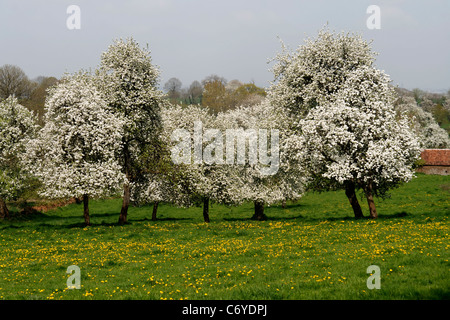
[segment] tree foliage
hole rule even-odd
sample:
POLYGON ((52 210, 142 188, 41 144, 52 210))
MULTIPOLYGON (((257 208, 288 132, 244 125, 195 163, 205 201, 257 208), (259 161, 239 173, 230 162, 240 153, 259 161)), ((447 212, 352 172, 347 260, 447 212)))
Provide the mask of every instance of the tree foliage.
POLYGON ((357 217, 363 216, 355 191, 361 189, 367 198, 371 218, 377 217, 373 196, 388 197, 388 191, 413 177, 414 164, 422 148, 449 148, 449 136, 439 125, 448 124, 450 112, 447 96, 429 94, 417 89, 408 97, 398 98, 387 75, 374 67, 376 53, 360 35, 331 32, 324 27, 315 39, 309 39, 293 53, 284 46, 273 67, 274 80, 267 92, 253 83, 242 83, 237 80, 230 81, 213 74, 185 89, 177 78, 171 78, 164 86, 167 95, 157 89, 160 71, 152 64, 149 48, 142 49, 134 39, 118 39, 102 54, 100 65, 94 76, 83 72, 65 76, 59 81, 55 78, 43 78, 41 82, 31 83, 20 68, 8 65, 0 67, 0 101, 0 130, 0 216, 7 215, 5 200, 16 198, 26 187, 32 173, 42 181, 41 195, 49 198, 82 197, 85 202, 85 218, 89 198, 106 196, 123 191, 123 200, 119 223, 126 223, 130 200, 137 204, 155 202, 154 209, 162 201, 184 206, 203 203, 205 221, 209 222, 209 202, 237 205, 245 201, 254 201, 256 218, 262 218, 264 206, 282 201, 299 199, 306 189, 318 191, 343 188, 357 217), (202 155, 209 153, 209 157, 196 162, 195 148, 188 151, 192 163, 174 163, 171 152, 175 142, 170 138, 178 129, 189 133, 189 144, 201 143, 202 155), (225 135, 227 130, 237 131, 246 142, 241 147, 247 156, 245 164, 222 159, 230 142, 235 152, 234 137, 225 135), (18 102, 22 102, 31 110, 41 111, 45 99, 45 112, 38 112, 43 126, 36 138, 36 117, 18 102), (256 138, 259 153, 250 154, 256 138), (259 161, 251 162, 250 157, 259 161))
POLYGON ((75 197, 80 198, 87 196, 95 198, 112 195, 117 193, 124 179, 115 155, 120 148, 124 121, 118 117, 108 108, 102 95, 96 88, 95 83, 91 76, 84 73, 79 73, 72 75, 66 75, 59 84, 51 89, 46 103, 45 126, 41 129, 37 138, 31 141, 28 147, 29 166, 33 172, 43 183, 41 195, 47 198, 60 198, 75 197))
POLYGON ((372 196, 385 196, 389 189, 411 179, 413 175, 413 164, 420 154, 420 149, 415 137, 409 130, 404 120, 397 121, 394 109, 395 93, 391 86, 388 76, 374 67, 375 54, 371 50, 369 44, 359 36, 341 33, 337 35, 322 28, 317 39, 313 40, 308 39, 305 45, 299 47, 295 53, 284 52, 278 56, 278 62, 273 69, 277 82, 272 85, 269 97, 272 103, 288 110, 295 117, 291 127, 298 133, 291 136, 290 141, 291 147, 298 151, 294 158, 300 166, 305 168, 309 175, 309 188, 320 190, 332 188, 346 188, 346 193, 357 217, 362 214, 354 194, 355 187, 363 190, 367 198, 371 217, 376 218, 377 214, 372 196))
POLYGON ((423 149, 435 149, 450 148, 450 140, 449 135, 445 129, 441 128, 431 113, 426 111, 416 103, 416 101, 413 97, 403 96, 397 102, 395 108, 398 115, 407 117, 409 126, 419 139, 420 144, 423 149))
POLYGON ((167 93, 168 98, 172 101, 177 102, 175 101, 181 97, 181 91, 182 83, 178 78, 172 77, 164 84, 164 89, 167 93))
POLYGON ((29 98, 32 90, 32 84, 23 70, 17 66, 7 64, 0 67, 0 100, 3 100, 7 98, 12 95, 19 99, 29 98))
POLYGON ((37 79, 33 81, 33 88, 29 97, 21 100, 21 104, 22 104, 32 111, 35 112, 38 118, 38 123, 43 127, 44 121, 45 105, 45 101, 47 97, 47 93, 48 89, 57 84, 58 80, 54 77, 46 77, 42 76, 37 78, 37 79))
POLYGON ((125 177, 123 202, 119 222, 124 224, 127 220, 127 213, 131 195, 130 184, 136 181, 142 168, 142 158, 158 136, 158 131, 161 126, 160 109, 164 102, 164 94, 157 89, 159 74, 159 70, 152 64, 149 49, 142 49, 134 39, 130 38, 126 40, 118 39, 101 56, 101 63, 98 75, 98 85, 104 95, 108 106, 116 116, 124 120, 122 135, 122 143, 116 155, 125 177))
POLYGON ((317 39, 308 38, 295 52, 290 52, 283 44, 282 51, 275 58, 276 63, 273 67, 274 79, 268 97, 273 105, 285 108, 295 115, 306 115, 309 110, 318 105, 324 105, 332 102, 346 80, 349 73, 360 67, 365 66, 371 67, 375 59, 368 42, 364 41, 361 36, 342 32, 334 35, 325 28, 319 31, 317 39))
POLYGON ((10 96, 5 100, 0 103, 0 218, 6 218, 9 214, 8 210, 4 201, 17 199, 28 186, 31 180, 31 176, 24 165, 24 160, 27 156, 26 151, 26 147, 30 140, 34 138, 37 128, 35 115, 26 108, 18 103, 17 98, 10 96))

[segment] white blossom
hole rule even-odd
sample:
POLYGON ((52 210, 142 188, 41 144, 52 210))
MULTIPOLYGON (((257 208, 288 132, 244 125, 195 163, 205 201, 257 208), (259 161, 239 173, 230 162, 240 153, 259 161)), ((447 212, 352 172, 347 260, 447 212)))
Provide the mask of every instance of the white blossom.
POLYGON ((107 106, 104 98, 96 88, 95 84, 91 77, 83 72, 73 75, 67 75, 54 87, 50 90, 46 103, 45 126, 40 130, 38 138, 31 141, 28 147, 29 166, 35 175, 42 179, 43 185, 42 196, 50 198, 81 197, 86 194, 92 197, 100 197, 115 194, 125 179, 116 160, 115 154, 120 147, 124 120, 114 114, 107 106))
POLYGON ((425 149, 444 148, 450 148, 450 139, 447 131, 439 126, 431 113, 418 106, 414 98, 412 97, 402 97, 395 108, 398 114, 409 119, 408 124, 412 131, 418 136, 421 147, 425 149))
POLYGON ((347 81, 343 86, 336 100, 326 105, 320 105, 312 109, 304 119, 299 120, 298 125, 302 133, 299 147, 299 162, 314 176, 319 175, 334 184, 342 185, 346 181, 355 181, 361 188, 372 182, 374 194, 383 196, 387 190, 401 182, 407 182, 414 176, 413 164, 420 154, 420 146, 415 136, 410 130, 405 119, 398 120, 392 103, 391 89, 387 86, 388 82, 386 76, 380 71, 366 67, 362 67, 350 74, 347 81))
POLYGON ((271 87, 268 97, 272 104, 287 111, 292 119, 290 127, 293 133, 285 140, 290 150, 290 162, 308 174, 308 188, 318 190, 333 188, 345 188, 356 217, 362 215, 354 193, 355 186, 364 190, 369 204, 371 218, 377 216, 372 196, 385 196, 389 189, 409 180, 413 177, 413 165, 420 153, 420 147, 415 136, 410 130, 404 119, 397 120, 393 104, 396 98, 388 75, 374 67, 375 55, 371 50, 370 44, 357 35, 331 33, 326 29, 322 29, 316 39, 309 39, 292 54, 285 49, 276 57, 277 63, 273 69, 275 80, 271 87))
POLYGON ((147 154, 158 145, 158 136, 161 129, 160 109, 164 104, 164 94, 157 88, 159 76, 159 69, 153 65, 148 48, 142 49, 134 39, 130 38, 125 40, 118 39, 102 54, 100 66, 96 77, 97 85, 105 97, 107 105, 117 117, 123 119, 121 134, 122 144, 115 154, 126 180, 123 186, 123 200, 121 212, 119 218, 119 223, 126 223, 129 204, 133 193, 140 192, 131 188, 134 187, 143 188, 143 181, 152 170, 147 154))
MULTIPOLYGON (((187 199, 191 196, 192 204, 197 196, 210 198, 214 202, 237 205, 247 201, 259 201, 269 205, 282 200, 299 198, 303 191, 301 182, 302 176, 293 171, 294 167, 289 167, 288 163, 282 161, 288 155, 281 142, 286 136, 287 125, 286 114, 270 106, 267 101, 259 105, 248 107, 242 107, 213 115, 207 108, 199 106, 171 106, 162 110, 163 129, 163 138, 168 146, 172 146, 178 142, 170 139, 175 131, 180 130, 188 133, 188 146, 190 146, 187 163, 173 164, 179 173, 178 182, 183 188, 174 189, 170 181, 163 182, 159 179, 159 186, 166 190, 168 184, 172 186, 172 192, 165 191, 166 200, 184 199, 184 203, 188 203, 187 199), (253 161, 248 138, 248 134, 265 132, 269 133, 280 132, 281 145, 279 151, 268 143, 269 159, 274 159, 270 152, 280 152, 280 162, 275 175, 264 174, 264 168, 269 168, 271 164, 260 161, 253 161), (223 161, 203 161, 200 155, 200 161, 194 161, 199 158, 196 154, 195 143, 198 138, 196 130, 201 130, 201 151, 204 155, 212 143, 205 135, 213 130, 221 135, 221 141, 219 154, 223 156, 223 161), (243 139, 247 139, 244 162, 234 153, 237 161, 231 161, 226 156, 231 154, 228 149, 229 145, 227 139, 235 136, 226 134, 231 130, 244 135, 243 139)), ((154 188, 148 188, 146 192, 152 192, 154 198, 160 193, 154 188)), ((238 149, 237 142, 230 144, 238 149)))
POLYGON ((350 72, 362 66, 372 67, 376 55, 371 51, 370 44, 359 35, 344 33, 334 34, 323 28, 316 39, 306 39, 305 44, 299 47, 295 52, 290 52, 283 44, 283 51, 274 58, 276 62, 272 69, 275 79, 268 93, 268 97, 272 105, 286 109, 295 114, 304 114, 312 107, 329 103, 333 100, 350 72))
POLYGON ((36 133, 37 129, 36 120, 36 116, 25 107, 19 104, 17 98, 10 96, 5 100, 0 102, 0 198, 7 200, 16 198, 27 186, 27 181, 29 181, 30 175, 23 163, 23 161, 26 156, 26 146, 36 133))

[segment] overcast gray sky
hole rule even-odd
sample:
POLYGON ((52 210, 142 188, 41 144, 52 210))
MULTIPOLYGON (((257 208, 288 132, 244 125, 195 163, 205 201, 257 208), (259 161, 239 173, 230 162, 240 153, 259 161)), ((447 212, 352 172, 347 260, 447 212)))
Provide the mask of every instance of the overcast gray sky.
POLYGON ((161 0, 103 1, 69 0, 0 0, 0 65, 11 64, 21 67, 31 79, 41 75, 59 77, 65 72, 74 72, 80 69, 97 68, 102 54, 115 38, 132 36, 144 47, 148 42, 154 64, 159 66, 161 71, 160 87, 171 77, 178 77, 186 88, 195 80, 200 81, 210 74, 216 74, 229 80, 237 79, 243 82, 253 81, 260 86, 267 87, 273 79, 267 61, 281 51, 278 37, 293 50, 308 36, 313 38, 327 22, 331 30, 357 32, 362 34, 365 39, 373 41, 373 50, 378 52, 377 67, 384 70, 397 85, 410 89, 417 88, 432 91, 447 91, 450 87, 450 0, 393 0, 389 1, 361 0, 320 0, 316 1, 286 0, 161 0), (369 30, 365 24, 370 15, 366 13, 367 7, 372 4, 381 7, 381 29, 369 30), (68 6, 74 4, 80 7, 81 29, 69 30, 66 25, 68 6))

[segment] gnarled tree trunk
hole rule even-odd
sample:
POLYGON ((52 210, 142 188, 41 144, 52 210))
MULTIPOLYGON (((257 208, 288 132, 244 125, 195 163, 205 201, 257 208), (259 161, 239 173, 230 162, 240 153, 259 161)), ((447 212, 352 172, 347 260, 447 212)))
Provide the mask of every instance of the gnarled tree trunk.
POLYGON ((125 142, 124 145, 123 153, 124 157, 124 165, 125 175, 127 180, 124 184, 124 189, 122 206, 120 214, 118 223, 122 225, 126 223, 127 223, 127 219, 128 207, 129 207, 131 194, 130 189, 131 165, 131 158, 127 142, 125 142))
POLYGON ((8 219, 10 217, 8 208, 7 207, 5 202, 1 197, 0 199, 0 219, 8 219))
POLYGON ((371 219, 376 219, 378 216, 373 198, 372 189, 372 183, 369 183, 364 189, 368 204, 369 208, 369 215, 371 219))
POLYGON ((251 219, 254 220, 262 221, 267 220, 267 216, 264 213, 264 202, 260 201, 254 201, 254 207, 255 211, 254 214, 251 219))
POLYGON ((90 225, 89 205, 89 196, 86 194, 83 195, 83 199, 84 215, 85 225, 88 226, 90 225))
POLYGON ((130 202, 130 185, 127 183, 124 184, 124 189, 122 206, 119 218, 119 224, 123 224, 127 223, 127 213, 130 202))
POLYGON ((204 197, 203 200, 203 214, 204 220, 207 224, 208 223, 210 222, 209 215, 209 197, 204 197))
POLYGON ((156 221, 157 219, 157 211, 159 202, 157 201, 155 201, 153 205, 152 217, 152 221, 156 221))
POLYGON ((364 217, 359 203, 355 192, 355 186, 354 182, 351 181, 346 183, 345 188, 345 193, 348 198, 351 205, 353 209, 356 220, 364 217))

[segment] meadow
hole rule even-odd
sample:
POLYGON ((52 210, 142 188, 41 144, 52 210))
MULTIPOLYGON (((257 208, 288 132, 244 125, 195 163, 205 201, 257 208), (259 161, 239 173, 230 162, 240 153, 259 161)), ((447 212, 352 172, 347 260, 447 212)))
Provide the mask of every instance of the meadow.
MULTIPOLYGON (((210 210, 211 224, 203 223, 202 208, 177 208, 164 203, 158 207, 158 221, 151 221, 152 206, 131 207, 129 211, 129 223, 122 226, 117 224, 122 199, 94 200, 90 202, 91 226, 83 227, 82 204, 72 204, 43 213, 24 216, 15 215, 11 220, 0 222, 0 299, 177 299, 285 299, 450 299, 449 248, 450 177, 418 174, 416 179, 391 192, 392 197, 384 200, 376 199, 379 220, 354 219, 353 212, 343 191, 306 194, 302 199, 285 207, 273 206, 266 208, 267 221, 252 221, 253 204, 231 207, 213 204, 210 210), (370 264, 380 266, 382 288, 369 290, 366 283, 368 277, 367 268, 370 264), (81 289, 68 289, 66 269, 71 265, 77 265, 81 271, 81 289)), ((364 214, 368 215, 366 202, 360 199, 364 214)))

